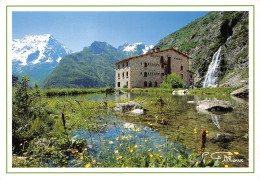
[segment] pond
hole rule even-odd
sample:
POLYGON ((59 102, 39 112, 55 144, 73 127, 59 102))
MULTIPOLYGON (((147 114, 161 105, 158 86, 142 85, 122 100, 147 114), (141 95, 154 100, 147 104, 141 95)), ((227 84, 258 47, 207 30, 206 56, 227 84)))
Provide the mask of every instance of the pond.
MULTIPOLYGON (((112 95, 107 96, 99 94, 86 95, 82 96, 75 96, 74 99, 101 101, 126 101, 142 99, 139 102, 148 110, 145 114, 137 116, 124 113, 116 113, 109 109, 107 115, 99 115, 96 120, 100 126, 98 131, 94 132, 84 129, 79 129, 73 132, 71 137, 77 139, 83 139, 87 141, 88 149, 92 149, 91 153, 96 154, 100 151, 113 151, 120 154, 117 150, 123 140, 127 140, 131 146, 135 146, 137 150, 145 149, 162 155, 167 151, 172 151, 176 153, 175 149, 182 149, 189 153, 199 154, 201 149, 201 132, 204 127, 207 131, 207 138, 205 150, 205 158, 209 160, 218 158, 220 166, 239 167, 248 167, 248 101, 240 99, 233 99, 229 97, 222 99, 230 102, 235 109, 231 112, 221 113, 201 112, 196 109, 197 101, 209 99, 214 100, 219 99, 215 97, 199 97, 191 95, 177 96, 179 95, 165 94, 161 96, 165 103, 163 108, 156 104, 154 97, 160 95, 148 94, 125 94, 120 96, 112 95), (104 146, 104 142, 113 142, 108 146, 104 146)), ((68 166, 75 166, 75 162, 71 156, 68 166)), ((63 100, 67 97, 61 97, 63 100)))

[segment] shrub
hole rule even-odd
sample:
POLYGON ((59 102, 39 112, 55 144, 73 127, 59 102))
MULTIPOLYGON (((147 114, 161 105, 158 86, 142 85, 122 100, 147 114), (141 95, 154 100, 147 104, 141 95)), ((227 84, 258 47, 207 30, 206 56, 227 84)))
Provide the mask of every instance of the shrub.
POLYGON ((179 76, 174 73, 171 74, 163 77, 163 79, 164 79, 162 84, 159 86, 162 88, 185 88, 186 86, 186 85, 183 80, 182 80, 180 76, 179 76))

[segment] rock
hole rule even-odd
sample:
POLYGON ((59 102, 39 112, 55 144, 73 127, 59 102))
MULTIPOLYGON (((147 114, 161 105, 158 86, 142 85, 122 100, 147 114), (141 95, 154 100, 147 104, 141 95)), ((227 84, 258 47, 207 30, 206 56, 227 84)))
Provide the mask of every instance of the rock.
POLYGON ((144 109, 135 109, 131 111, 133 113, 137 115, 145 114, 144 113, 144 109))
POLYGON ((114 110, 119 112, 123 112, 130 111, 137 109, 141 109, 145 111, 146 109, 138 103, 136 102, 130 101, 126 103, 116 103, 114 107, 114 110))
POLYGON ((231 103, 229 101, 217 100, 205 100, 201 101, 198 101, 197 105, 197 109, 203 111, 207 110, 208 111, 232 111, 233 109, 233 107, 231 107, 231 103))
POLYGON ((187 93, 187 91, 185 90, 181 90, 177 91, 173 91, 172 94, 174 95, 178 94, 179 95, 186 95, 187 93))
POLYGON ((196 103, 193 101, 187 101, 187 103, 192 104, 196 103))
POLYGON ((232 141, 236 138, 232 135, 227 133, 210 133, 208 137, 210 140, 210 141, 215 143, 216 142, 220 142, 227 143, 232 141))
POLYGON ((248 97, 249 93, 249 88, 250 87, 247 86, 243 87, 232 92, 231 94, 232 96, 243 97, 248 97))
POLYGON ((125 94, 126 94, 126 92, 119 89, 116 89, 115 92, 116 95, 125 94))
POLYGON ((17 160, 19 160, 23 161, 27 159, 27 157, 17 157, 17 160))

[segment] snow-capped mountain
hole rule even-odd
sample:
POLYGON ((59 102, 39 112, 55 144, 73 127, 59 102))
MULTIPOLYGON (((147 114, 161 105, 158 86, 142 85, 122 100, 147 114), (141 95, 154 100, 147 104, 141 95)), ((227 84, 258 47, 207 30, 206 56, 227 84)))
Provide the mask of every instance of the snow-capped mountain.
POLYGON ((25 75, 29 75, 31 81, 40 82, 46 78, 54 68, 58 65, 60 60, 65 56, 72 53, 72 51, 64 46, 64 45, 55 39, 52 35, 48 34, 42 35, 27 35, 21 39, 14 39, 12 43, 12 67, 13 75, 20 76, 25 75))
POLYGON ((125 44, 118 47, 118 49, 125 53, 128 56, 134 56, 138 55, 145 54, 151 50, 154 46, 152 45, 149 46, 144 44, 140 42, 139 43, 129 44, 130 43, 125 43, 125 44))

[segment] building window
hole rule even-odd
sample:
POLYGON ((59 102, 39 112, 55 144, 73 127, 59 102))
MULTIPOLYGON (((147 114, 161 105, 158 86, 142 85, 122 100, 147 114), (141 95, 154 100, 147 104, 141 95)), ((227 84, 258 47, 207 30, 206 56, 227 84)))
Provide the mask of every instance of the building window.
POLYGON ((156 81, 154 87, 157 87, 157 83, 156 81))
POLYGON ((117 86, 120 87, 120 82, 119 83, 118 81, 117 86))
POLYGON ((118 69, 120 69, 120 65, 118 65, 118 69))
POLYGON ((128 89, 128 81, 126 81, 126 85, 128 89))
POLYGON ((142 75, 142 72, 139 73, 142 75))
POLYGON ((144 77, 147 77, 147 72, 144 72, 144 77))
POLYGON ((183 66, 181 66, 181 70, 183 70, 183 66))
POLYGON ((128 78, 128 70, 126 73, 126 78, 128 78))
POLYGON ((144 87, 147 87, 147 81, 144 81, 144 87))
POLYGON ((124 79, 124 71, 122 74, 122 78, 124 79))
POLYGON ((144 67, 147 67, 147 63, 144 63, 144 67))
POLYGON ((163 62, 163 56, 161 56, 160 61, 161 65, 163 62))
POLYGON ((191 73, 190 76, 191 80, 193 77, 191 73))
POLYGON ((118 73, 118 79, 120 79, 120 73, 118 73))
POLYGON ((152 82, 150 80, 149 85, 149 87, 152 87, 152 82))
POLYGON ((161 73, 161 76, 164 76, 164 73, 161 73))
POLYGON ((183 74, 181 74, 181 79, 183 79, 183 74))
POLYGON ((124 68, 124 62, 122 65, 122 68, 124 68))
POLYGON ((127 68, 128 66, 128 61, 126 64, 127 68))

